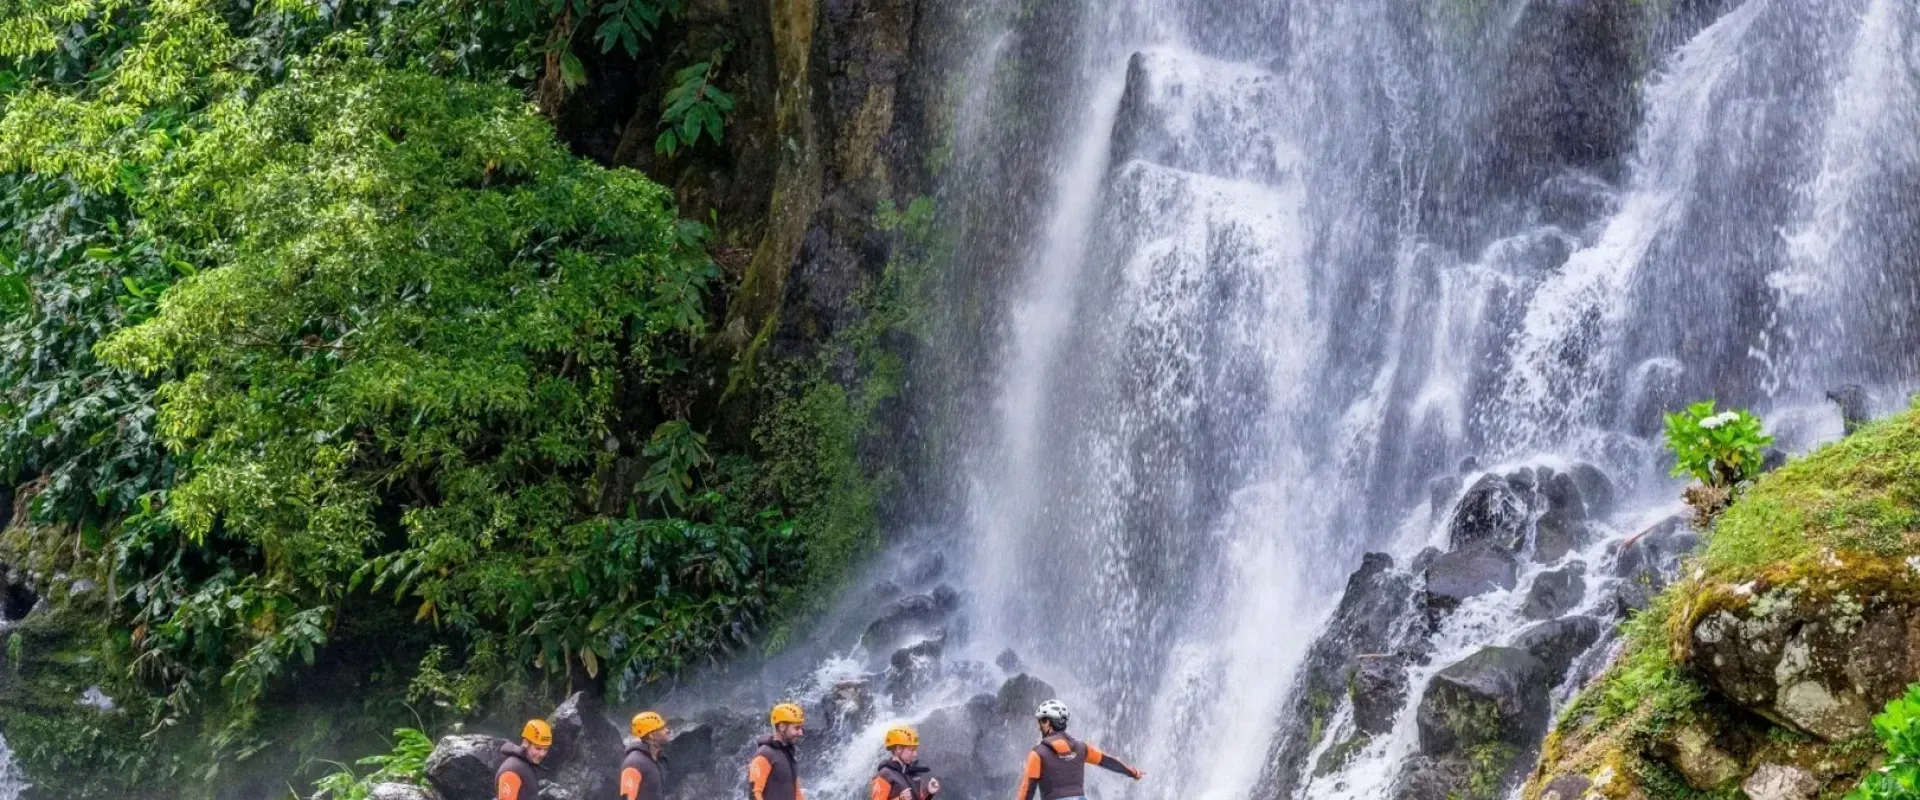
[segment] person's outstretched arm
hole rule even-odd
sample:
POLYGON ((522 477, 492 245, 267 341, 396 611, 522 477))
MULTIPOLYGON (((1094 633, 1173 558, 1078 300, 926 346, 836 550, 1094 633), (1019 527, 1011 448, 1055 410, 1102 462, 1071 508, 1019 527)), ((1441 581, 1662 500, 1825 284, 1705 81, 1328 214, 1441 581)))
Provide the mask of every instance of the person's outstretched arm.
POLYGON ((1124 763, 1117 758, 1104 753, 1089 742, 1087 746, 1087 763, 1098 766, 1113 772, 1138 780, 1144 777, 1144 773, 1139 770, 1124 763))

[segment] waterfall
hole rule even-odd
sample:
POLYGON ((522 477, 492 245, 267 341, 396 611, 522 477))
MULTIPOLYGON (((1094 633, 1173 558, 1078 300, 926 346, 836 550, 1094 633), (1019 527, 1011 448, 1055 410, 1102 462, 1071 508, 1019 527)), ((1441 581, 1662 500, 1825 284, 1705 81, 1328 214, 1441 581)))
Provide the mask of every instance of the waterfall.
MULTIPOLYGON (((1140 784, 1095 779, 1095 797, 1401 797, 1420 748, 1414 708, 1433 675, 1484 647, 1515 643, 1535 583, 1585 574, 1585 596, 1553 616, 1617 615, 1626 582, 1614 561, 1624 539, 1674 515, 1677 492, 1658 439, 1661 412, 1707 397, 1761 411, 1785 448, 1802 450, 1838 434, 1825 392, 1858 383, 1886 410, 1901 406, 1919 368, 1910 339, 1920 301, 1920 12, 1907 0, 1705 0, 1648 4, 1624 0, 1076 0, 1053 4, 986 3, 974 17, 961 104, 973 114, 1025 114, 1016 127, 963 120, 939 201, 964 227, 953 269, 986 277, 990 330, 938 356, 985 376, 983 408, 947 465, 965 510, 939 522, 964 624, 943 644, 956 669, 831 742, 823 791, 851 790, 867 773, 883 727, 902 720, 945 730, 949 711, 993 686, 991 658, 1043 675, 1077 712, 1075 730, 1150 771, 1140 784), (1356 736, 1355 708, 1302 694, 1350 575, 1370 550, 1389 554, 1384 581, 1421 591, 1421 570, 1447 549, 1456 505, 1487 481, 1535 498, 1511 588, 1475 595, 1438 620, 1400 620, 1377 635, 1419 640, 1404 674, 1409 696, 1374 735, 1356 736), (1551 521, 1575 483, 1577 519, 1551 521)), ((883 656, 858 649, 807 679, 818 694, 883 656)), ((1552 694, 1562 704, 1607 654, 1604 635, 1552 694)))
POLYGON ((28 783, 15 765, 13 755, 4 738, 0 738, 0 800, 17 800, 28 787, 28 783))

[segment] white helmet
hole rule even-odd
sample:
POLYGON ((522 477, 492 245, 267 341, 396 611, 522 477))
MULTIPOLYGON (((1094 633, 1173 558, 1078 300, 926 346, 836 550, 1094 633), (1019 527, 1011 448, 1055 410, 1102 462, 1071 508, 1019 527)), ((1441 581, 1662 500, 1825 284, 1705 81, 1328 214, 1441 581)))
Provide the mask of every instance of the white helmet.
POLYGON ((1036 719, 1049 721, 1056 730, 1062 730, 1066 728, 1070 716, 1067 707, 1057 700, 1048 700, 1040 705, 1035 713, 1036 719))

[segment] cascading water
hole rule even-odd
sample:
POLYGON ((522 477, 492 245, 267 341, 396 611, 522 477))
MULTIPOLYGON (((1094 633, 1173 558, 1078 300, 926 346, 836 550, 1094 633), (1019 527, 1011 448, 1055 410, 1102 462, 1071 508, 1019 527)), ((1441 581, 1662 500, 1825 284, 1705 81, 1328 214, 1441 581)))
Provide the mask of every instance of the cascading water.
POLYGON ((28 785, 24 778, 15 767, 12 752, 4 739, 0 739, 0 800, 17 800, 28 785))
MULTIPOLYGON (((985 216, 954 267, 1007 276, 988 419, 952 472, 971 502, 950 533, 968 627, 948 651, 985 659, 1008 646, 1082 712, 1076 727, 1150 770, 1145 783, 1096 785, 1101 797, 1400 797, 1420 751, 1413 708, 1433 674, 1484 646, 1513 642, 1530 587, 1546 574, 1588 569, 1593 584, 1565 614, 1599 613, 1620 600, 1607 571, 1623 539, 1669 516, 1677 486, 1663 478, 1657 413, 1707 396, 1767 413, 1784 445, 1805 448, 1839 432, 1820 398, 1837 384, 1858 383, 1893 408, 1917 372, 1911 335, 1920 293, 1920 13, 1910 0, 1477 0, 1076 0, 1034 14, 987 3, 963 106, 983 113, 1004 102, 1041 116, 1011 155, 985 125, 963 124, 942 208, 1037 208, 1032 220, 985 216), (1305 696, 1301 672, 1363 551, 1388 549, 1401 567, 1449 547, 1448 521, 1464 488, 1489 477, 1543 498, 1580 479, 1579 536, 1555 546, 1545 533, 1562 500, 1533 507, 1514 587, 1473 597, 1430 626, 1405 674, 1410 698, 1371 738, 1352 738, 1355 709, 1305 696), (1048 180, 1023 190, 981 177, 1037 168, 1048 180)), ((897 700, 894 711, 843 733, 823 789, 845 791, 863 779, 888 721, 927 722, 990 682, 965 668, 897 700)), ((836 660, 814 676, 823 690, 863 668, 836 660)), ((1593 656, 1556 693, 1563 702, 1593 656)), ((1386 637, 1414 636, 1404 619, 1386 637)))

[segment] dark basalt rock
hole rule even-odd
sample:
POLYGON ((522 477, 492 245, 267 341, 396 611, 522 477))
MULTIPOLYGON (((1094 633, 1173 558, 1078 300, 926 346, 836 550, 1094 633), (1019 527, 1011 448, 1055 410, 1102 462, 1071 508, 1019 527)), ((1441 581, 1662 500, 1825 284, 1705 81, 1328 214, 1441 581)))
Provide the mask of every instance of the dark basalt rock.
POLYGON ((611 796, 617 792, 614 771, 607 768, 609 764, 619 764, 625 745, 620 730, 609 721, 598 696, 583 692, 576 692, 560 705, 548 719, 553 728, 554 744, 551 754, 541 767, 551 770, 549 781, 544 782, 542 796, 551 800, 586 800, 611 796))
POLYGON ((1548 695, 1550 671, 1546 664, 1523 650, 1490 646, 1439 672, 1429 683, 1416 714, 1422 753, 1437 757, 1471 750, 1479 745, 1501 743, 1521 747, 1533 747, 1545 732, 1550 704, 1548 695))
POLYGON ((1404 705, 1409 691, 1405 659, 1394 655, 1363 655, 1358 659, 1350 684, 1350 697, 1355 727, 1363 733, 1377 735, 1391 731, 1395 716, 1404 705))
POLYGON ((1866 424, 1871 421, 1871 399, 1863 386, 1851 384, 1829 390, 1826 394, 1826 398, 1838 405, 1841 414, 1845 433, 1850 435, 1866 424))
POLYGON ((1392 792, 1393 800, 1466 800, 1473 775, 1473 766, 1463 756, 1437 757, 1416 755, 1405 762, 1396 778, 1392 792))
POLYGON ((931 592, 904 597, 889 604, 869 626, 862 641, 870 648, 884 653, 887 647, 897 646, 910 636, 930 634, 940 631, 959 603, 958 593, 950 587, 943 585, 931 592))
POLYGON ((1521 611, 1523 617, 1530 620, 1545 620, 1561 616, 1579 606, 1585 595, 1584 563, 1575 561, 1559 569, 1543 572, 1536 576, 1521 611))
POLYGON ((442 738, 427 759, 426 772, 429 783, 444 800, 491 800, 494 796, 494 777, 503 758, 500 748, 508 742, 496 737, 484 735, 454 735, 442 738))
POLYGON ((1513 640, 1511 647, 1525 651, 1546 665, 1550 684, 1556 685, 1562 681, 1575 660, 1595 644, 1601 636, 1604 627, 1598 619, 1585 616, 1572 616, 1541 623, 1524 631, 1513 640))
POLYGON ((743 767, 758 736, 763 733, 764 717, 722 709, 710 709, 694 715, 690 720, 672 720, 675 735, 661 754, 672 767, 666 771, 666 790, 669 800, 706 800, 710 798, 736 796, 744 782, 743 767))
POLYGON ((1470 548, 1442 555, 1426 571, 1426 604, 1430 622, 1436 624, 1466 600, 1492 591, 1513 589, 1517 583, 1518 564, 1510 552, 1482 543, 1470 548))
POLYGON ((1584 503, 1588 518, 1596 519, 1605 517, 1611 514, 1614 508, 1614 497, 1615 491, 1612 481, 1604 472, 1594 465, 1582 462, 1574 465, 1569 474, 1584 503))
POLYGON ((935 637, 895 651, 890 658, 887 674, 887 689, 894 709, 904 709, 910 706, 917 693, 932 685, 938 678, 941 670, 944 645, 944 637, 935 637))
POLYGON ((1507 550, 1517 549, 1524 539, 1530 515, 1528 502, 1512 479, 1486 474, 1469 488, 1456 506, 1449 522, 1449 547, 1455 551, 1481 544, 1488 544, 1507 550))
POLYGON ((1341 600, 1323 634, 1313 643, 1291 689, 1271 757, 1273 783, 1270 796, 1291 797, 1305 768, 1308 755, 1316 748, 1335 705, 1348 696, 1349 682, 1363 655, 1403 654, 1417 647, 1426 627, 1412 575, 1395 571, 1391 557, 1376 552, 1365 556, 1360 567, 1350 577, 1341 600))

